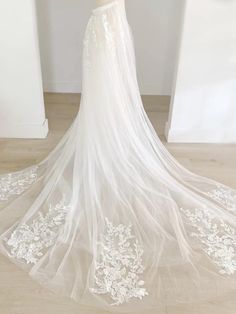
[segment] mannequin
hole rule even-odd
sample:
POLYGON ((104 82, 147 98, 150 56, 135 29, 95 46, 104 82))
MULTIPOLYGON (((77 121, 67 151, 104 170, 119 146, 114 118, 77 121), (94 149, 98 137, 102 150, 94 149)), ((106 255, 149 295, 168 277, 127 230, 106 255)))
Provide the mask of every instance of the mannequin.
MULTIPOLYGON (((97 7, 111 3, 115 1, 115 0, 96 0, 96 3, 97 7)), ((116 0, 118 2, 122 5, 121 6, 125 7, 125 0, 116 0)))

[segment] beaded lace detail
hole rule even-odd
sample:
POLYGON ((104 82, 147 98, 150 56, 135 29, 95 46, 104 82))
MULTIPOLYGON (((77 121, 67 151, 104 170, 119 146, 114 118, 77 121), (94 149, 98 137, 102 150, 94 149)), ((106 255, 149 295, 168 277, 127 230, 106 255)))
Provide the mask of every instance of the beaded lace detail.
POLYGON ((214 262, 220 269, 220 273, 229 275, 233 274, 236 270, 236 233, 235 229, 221 219, 216 218, 207 208, 197 209, 192 210, 180 208, 185 215, 187 219, 187 223, 195 229, 195 231, 191 232, 191 236, 197 238, 203 245, 203 249, 207 254, 214 262))
POLYGON ((207 195, 213 199, 214 200, 223 205, 230 211, 236 211, 236 194, 233 194, 232 189, 224 187, 225 186, 218 185, 217 188, 207 193, 207 195))
POLYGON ((31 168, 28 170, 15 173, 8 174, 0 177, 0 201, 6 201, 10 199, 10 197, 14 196, 15 195, 19 195, 26 191, 37 179, 37 172, 38 166, 31 168))
POLYGON ((101 248, 100 256, 98 261, 96 261, 95 268, 95 282, 97 286, 96 288, 91 288, 90 291, 97 294, 108 294, 114 302, 110 305, 120 305, 126 302, 129 302, 133 298, 137 298, 141 299, 148 294, 144 286, 145 282, 138 277, 144 272, 144 267, 142 264, 142 260, 143 250, 138 241, 131 233, 131 224, 127 226, 121 224, 115 227, 107 218, 106 223, 105 234, 101 235, 101 241, 99 244, 101 248))
POLYGON ((59 203, 54 206, 50 205, 49 210, 45 215, 41 212, 39 212, 38 216, 29 224, 24 223, 19 225, 12 233, 9 239, 5 239, 6 244, 10 247, 10 257, 12 257, 23 261, 29 264, 36 264, 37 262, 44 254, 45 249, 50 247, 55 244, 55 242, 58 236, 60 227, 65 221, 66 216, 70 208, 70 205, 66 205, 65 198, 65 196, 59 203))

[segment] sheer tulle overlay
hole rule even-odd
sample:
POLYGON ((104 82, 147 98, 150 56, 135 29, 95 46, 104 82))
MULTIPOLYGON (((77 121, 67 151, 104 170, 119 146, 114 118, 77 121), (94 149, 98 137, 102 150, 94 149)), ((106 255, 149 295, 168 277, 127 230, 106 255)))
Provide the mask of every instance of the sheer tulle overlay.
POLYGON ((12 261, 23 268, 35 279, 48 288, 60 294, 68 296, 81 303, 116 311, 135 311, 150 308, 158 309, 162 305, 196 301, 221 295, 236 288, 236 191, 212 180, 193 174, 178 164, 161 143, 147 117, 142 104, 136 77, 135 60, 132 37, 124 9, 116 1, 93 11, 87 27, 84 42, 83 71, 83 92, 79 114, 69 130, 53 152, 42 163, 15 173, 0 176, 0 230, 1 251, 12 261))

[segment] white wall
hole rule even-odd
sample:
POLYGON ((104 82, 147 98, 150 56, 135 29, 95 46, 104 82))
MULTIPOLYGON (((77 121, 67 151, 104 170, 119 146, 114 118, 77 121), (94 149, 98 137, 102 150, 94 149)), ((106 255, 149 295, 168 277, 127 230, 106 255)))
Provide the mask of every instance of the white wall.
POLYGON ((41 138, 46 136, 48 129, 45 117, 41 73, 39 53, 35 6, 33 0, 26 0, 22 1, 16 0, 11 0, 3 1, 0 1, 0 95, 0 137, 22 137, 41 138))
POLYGON ((225 143, 236 142, 236 1, 230 0, 186 0, 181 44, 173 99, 170 117, 166 131, 167 137, 169 142, 192 142, 225 143))
MULTIPOLYGON (((82 42, 85 28, 90 14, 96 0, 36 0, 39 20, 40 41, 42 62, 44 87, 44 91, 65 92, 81 92, 81 64, 82 42)), ((128 18, 134 33, 137 58, 138 74, 142 94, 170 94, 175 63, 177 39, 178 38, 180 17, 182 8, 177 0, 151 0, 147 1, 139 0, 126 0, 128 18)))

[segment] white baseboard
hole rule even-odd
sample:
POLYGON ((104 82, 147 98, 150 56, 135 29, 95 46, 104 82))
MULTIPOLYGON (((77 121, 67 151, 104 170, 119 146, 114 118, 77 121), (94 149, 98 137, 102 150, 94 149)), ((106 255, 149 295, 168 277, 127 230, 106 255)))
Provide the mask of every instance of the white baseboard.
POLYGON ((0 128, 0 138, 24 138, 39 139, 46 138, 48 133, 48 121, 46 118, 42 124, 31 124, 13 125, 1 123, 0 128))
POLYGON ((55 81, 51 82, 49 81, 45 81, 43 85, 44 92, 61 93, 81 93, 81 82, 73 81, 75 82, 65 81, 55 81))
MULTIPOLYGON (((79 81, 45 81, 43 85, 44 85, 44 90, 45 92, 64 93, 81 93, 81 82, 79 81)), ((171 91, 164 89, 153 84, 140 84, 140 93, 144 95, 170 95, 171 91)))
POLYGON ((141 84, 141 83, 139 84, 140 92, 143 95, 153 95, 170 96, 171 94, 171 90, 161 87, 162 86, 157 86, 157 84, 141 84))

